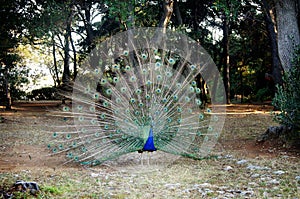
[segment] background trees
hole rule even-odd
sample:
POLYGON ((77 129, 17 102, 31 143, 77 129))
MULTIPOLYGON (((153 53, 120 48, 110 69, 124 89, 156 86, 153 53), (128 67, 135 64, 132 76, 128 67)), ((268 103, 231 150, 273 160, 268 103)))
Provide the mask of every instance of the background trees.
MULTIPOLYGON (((275 96, 273 103, 280 111, 276 118, 282 126, 281 129, 287 129, 299 136, 299 98, 298 91, 300 79, 299 74, 299 54, 298 50, 300 41, 299 26, 300 22, 299 17, 300 3, 296 0, 287 0, 283 1, 271 0, 197 0, 132 0, 128 1, 106 0, 43 0, 39 1, 29 0, 0 0, 0 38, 0 95, 1 105, 5 105, 7 110, 11 108, 12 100, 27 97, 39 99, 55 99, 54 92, 56 88, 70 91, 72 83, 81 72, 80 64, 95 46, 95 44, 118 32, 128 30, 135 27, 161 27, 183 32, 195 40, 207 50, 214 60, 223 76, 227 99, 227 103, 261 101, 270 100, 275 96), (42 74, 34 75, 32 65, 28 61, 30 54, 26 46, 30 46, 31 49, 38 49, 41 54, 39 64, 49 70, 54 82, 53 88, 44 88, 25 93, 25 84, 42 78, 42 74)), ((202 93, 206 94, 205 83, 201 77, 197 77, 197 81, 201 86, 202 93)))
MULTIPOLYGON (((26 2, 22 1, 5 1, 1 0, 0 5, 1 3, 0 16, 1 17, 0 24, 0 38, 1 36, 0 45, 0 61, 1 65, 0 70, 0 81, 2 86, 1 90, 2 92, 1 96, 1 100, 6 107, 6 109, 11 109, 11 95, 16 93, 11 91, 17 91, 18 87, 21 82, 26 82, 26 71, 21 67, 18 69, 15 68, 21 63, 21 57, 16 50, 18 46, 22 40, 23 28, 26 23, 24 4, 25 6, 26 2)), ((13 96, 16 97, 16 95, 13 96)))
POLYGON ((184 32, 197 41, 210 53, 223 75, 228 101, 264 100, 271 99, 275 91, 275 84, 282 84, 283 69, 290 69, 294 46, 299 43, 299 22, 298 18, 299 6, 296 0, 280 1, 264 0, 260 1, 252 0, 216 0, 212 1, 204 0, 199 1, 187 0, 170 0, 148 1, 144 0, 126 1, 104 0, 71 0, 59 1, 55 0, 45 1, 17 0, 12 1, 2 0, 1 5, 1 57, 2 90, 10 90, 4 80, 8 74, 8 70, 21 62, 19 54, 14 55, 14 50, 21 43, 26 43, 44 50, 44 54, 47 54, 47 65, 51 72, 56 87, 63 87, 70 84, 80 72, 80 63, 95 45, 98 42, 115 33, 129 29, 133 27, 149 26, 169 28, 184 32))

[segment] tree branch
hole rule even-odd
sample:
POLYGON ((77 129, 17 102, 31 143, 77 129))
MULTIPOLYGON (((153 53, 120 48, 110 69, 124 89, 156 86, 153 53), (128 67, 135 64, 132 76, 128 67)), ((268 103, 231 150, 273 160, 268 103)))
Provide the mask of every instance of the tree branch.
POLYGON ((163 8, 164 12, 162 17, 159 23, 159 27, 162 27, 163 29, 163 33, 165 33, 169 22, 170 22, 172 14, 173 14, 173 9, 174 1, 172 0, 164 0, 163 3, 163 8))

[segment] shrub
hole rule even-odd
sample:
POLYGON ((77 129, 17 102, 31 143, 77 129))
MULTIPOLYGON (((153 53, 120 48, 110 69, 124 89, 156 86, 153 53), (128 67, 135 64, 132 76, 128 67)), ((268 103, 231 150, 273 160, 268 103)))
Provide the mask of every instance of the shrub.
POLYGON ((37 89, 31 91, 31 95, 30 93, 28 96, 29 99, 42 100, 54 100, 58 99, 57 90, 55 87, 47 87, 43 88, 37 89))
POLYGON ((272 95, 272 92, 269 88, 265 87, 266 88, 262 88, 258 90, 255 96, 257 101, 263 102, 270 99, 272 95))
POLYGON ((284 86, 277 86, 277 90, 275 96, 273 100, 273 104, 279 111, 279 113, 274 113, 274 119, 282 125, 290 129, 289 134, 290 135, 286 135, 287 138, 295 140, 300 139, 300 47, 296 52, 295 60, 294 59, 292 68, 286 72, 283 78, 284 82, 284 86))

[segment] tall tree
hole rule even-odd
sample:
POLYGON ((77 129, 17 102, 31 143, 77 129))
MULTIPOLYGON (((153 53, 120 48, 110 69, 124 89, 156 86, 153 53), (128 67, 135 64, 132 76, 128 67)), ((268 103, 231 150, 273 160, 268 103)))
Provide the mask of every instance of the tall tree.
MULTIPOLYGON (((0 12, 0 16, 1 20, 0 21, 0 65, 1 63, 0 72, 0 76, 2 76, 2 84, 1 84, 4 88, 5 93, 6 109, 11 109, 11 96, 10 79, 10 73, 16 65, 16 63, 19 59, 19 56, 17 55, 15 50, 22 39, 22 29, 27 20, 25 16, 25 11, 24 7, 25 2, 21 0, 19 1, 11 1, 1 0, 0 3, 1 7, 0 12)), ((30 7, 28 5, 28 10, 30 7)))
POLYGON ((271 75, 266 74, 268 78, 269 76, 274 81, 274 85, 278 84, 282 86, 282 77, 283 71, 280 60, 278 52, 277 35, 277 31, 275 17, 275 10, 270 6, 270 2, 267 1, 267 0, 263 0, 260 2, 264 12, 266 24, 266 26, 268 33, 270 43, 271 47, 272 61, 272 66, 271 75))
POLYGON ((276 11, 277 37, 278 52, 282 66, 286 74, 285 79, 285 86, 279 86, 277 91, 273 100, 274 105, 280 110, 279 114, 275 114, 275 119, 282 125, 278 127, 269 127, 263 135, 259 137, 258 141, 263 141, 274 135, 277 136, 284 134, 286 139, 292 135, 290 134, 296 134, 292 137, 296 138, 296 143, 299 143, 300 136, 299 123, 299 84, 299 55, 300 41, 299 26, 300 22, 299 15, 299 0, 289 0, 281 1, 273 0, 276 11))
POLYGON ((240 5, 242 2, 235 0, 218 0, 214 2, 214 6, 213 7, 217 17, 221 19, 222 21, 221 28, 223 33, 222 48, 222 52, 221 63, 223 67, 222 69, 223 75, 224 86, 226 94, 227 103, 229 104, 231 101, 230 75, 230 39, 233 25, 237 22, 239 13, 240 11, 240 5))
POLYGON ((64 54, 63 60, 64 58, 63 70, 63 74, 62 78, 63 86, 69 86, 70 84, 71 79, 70 68, 70 48, 71 34, 72 28, 71 30, 73 15, 73 4, 71 3, 65 7, 65 13, 67 13, 67 16, 65 20, 64 39, 64 44, 63 48, 64 54))
POLYGON ((230 80, 230 57, 229 53, 230 47, 230 36, 231 32, 230 27, 230 22, 227 15, 225 13, 222 18, 223 23, 222 27, 223 33, 223 49, 221 62, 223 66, 223 74, 224 88, 225 88, 227 104, 229 104, 231 103, 230 80))
POLYGON ((270 76, 274 81, 275 85, 276 84, 282 85, 282 78, 283 70, 287 71, 291 68, 292 64, 292 60, 294 56, 294 52, 300 43, 299 22, 300 24, 299 15, 299 7, 300 3, 296 0, 276 1, 278 0, 262 0, 260 3, 265 15, 267 26, 268 33, 272 50, 272 73, 270 76))
POLYGON ((282 66, 286 71, 290 70, 292 66, 292 62, 295 52, 297 46, 300 45, 299 18, 299 0, 283 0, 285 1, 274 0, 276 9, 276 16, 278 35, 278 51, 282 66))
POLYGON ((40 45, 47 46, 52 49, 53 61, 53 68, 51 67, 52 72, 54 75, 56 85, 60 86, 62 82, 66 84, 70 79, 71 76, 70 71, 70 36, 72 21, 71 2, 69 1, 65 3, 53 0, 54 1, 38 1, 37 12, 32 18, 32 19, 26 28, 28 32, 27 38, 29 38, 29 42, 33 45, 40 45), (60 72, 59 63, 62 59, 63 65, 63 78, 59 77, 60 72), (56 55, 61 55, 61 58, 60 58, 56 55))

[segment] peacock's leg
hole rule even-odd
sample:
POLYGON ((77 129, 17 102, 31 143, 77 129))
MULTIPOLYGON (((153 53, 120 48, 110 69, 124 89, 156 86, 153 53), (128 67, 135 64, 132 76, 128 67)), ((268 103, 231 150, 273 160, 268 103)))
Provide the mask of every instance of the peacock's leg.
POLYGON ((141 166, 143 166, 143 154, 142 152, 140 156, 141 166))
POLYGON ((150 162, 151 156, 150 152, 148 152, 148 158, 147 162, 148 166, 150 166, 150 162))

